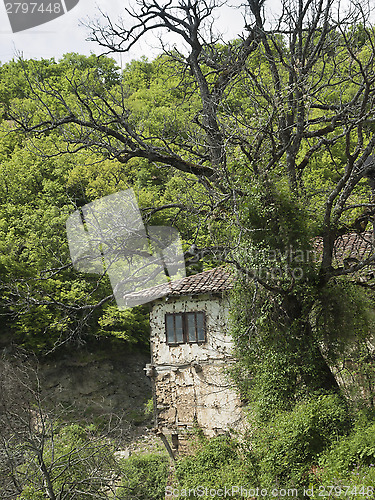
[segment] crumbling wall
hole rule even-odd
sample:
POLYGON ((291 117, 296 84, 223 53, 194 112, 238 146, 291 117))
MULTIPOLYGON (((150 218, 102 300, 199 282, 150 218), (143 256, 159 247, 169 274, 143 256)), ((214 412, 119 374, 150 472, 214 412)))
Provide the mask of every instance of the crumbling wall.
POLYGON ((157 426, 164 432, 168 433, 189 431, 196 423, 210 437, 232 428, 239 428, 242 424, 241 404, 237 395, 227 374, 227 370, 233 361, 232 354, 233 343, 228 331, 228 318, 229 304, 225 298, 202 296, 192 298, 184 297, 166 301, 161 299, 154 304, 150 317, 151 325, 151 342, 153 373, 157 411, 157 426), (190 311, 206 311, 206 342, 202 344, 185 344, 174 346, 166 345, 165 314, 190 311))

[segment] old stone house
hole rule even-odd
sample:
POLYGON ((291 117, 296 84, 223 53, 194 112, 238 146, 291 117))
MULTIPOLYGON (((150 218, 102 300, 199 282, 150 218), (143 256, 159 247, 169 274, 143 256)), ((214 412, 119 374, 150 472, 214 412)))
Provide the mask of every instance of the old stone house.
POLYGON ((239 429, 244 421, 240 402, 227 371, 233 361, 232 351, 233 345, 228 329, 229 300, 228 293, 233 285, 233 276, 223 268, 217 268, 142 291, 150 303, 151 363, 146 367, 146 371, 152 382, 155 414, 155 427, 161 436, 170 435, 175 448, 184 441, 184 436, 197 425, 206 435, 211 437, 233 429, 239 429), (153 295, 160 297, 161 288, 163 293, 161 298, 153 299, 153 295))

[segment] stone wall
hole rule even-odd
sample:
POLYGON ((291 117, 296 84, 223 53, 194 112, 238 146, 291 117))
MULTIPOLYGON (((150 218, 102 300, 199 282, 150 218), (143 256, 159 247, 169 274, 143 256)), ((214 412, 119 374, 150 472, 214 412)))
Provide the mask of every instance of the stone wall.
POLYGON ((228 320, 229 304, 227 299, 218 296, 200 295, 201 296, 174 298, 167 300, 161 299, 155 302, 150 315, 153 376, 155 391, 155 400, 157 412, 157 426, 163 432, 180 434, 190 430, 197 424, 207 436, 213 436, 224 432, 232 428, 240 428, 242 424, 241 403, 227 374, 227 370, 232 362, 232 353, 233 343, 228 331, 228 320), (190 311, 206 311, 206 342, 202 344, 186 344, 171 346, 166 343, 165 320, 165 313, 189 312, 190 311))

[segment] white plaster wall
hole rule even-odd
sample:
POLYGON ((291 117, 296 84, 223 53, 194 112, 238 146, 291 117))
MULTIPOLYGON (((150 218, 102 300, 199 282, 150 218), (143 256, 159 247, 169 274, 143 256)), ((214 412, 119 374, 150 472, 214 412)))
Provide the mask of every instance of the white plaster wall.
POLYGON ((153 356, 152 362, 157 365, 172 365, 177 364, 190 363, 195 360, 198 361, 212 359, 221 359, 231 355, 232 347, 232 339, 228 332, 228 320, 229 304, 227 299, 214 298, 207 295, 203 295, 192 298, 186 297, 177 298, 173 298, 167 301, 163 299, 156 301, 150 314, 151 338, 151 349, 153 356), (190 311, 205 311, 206 315, 206 334, 207 342, 203 344, 184 344, 176 346, 168 346, 166 342, 165 319, 165 313, 189 312, 190 311))

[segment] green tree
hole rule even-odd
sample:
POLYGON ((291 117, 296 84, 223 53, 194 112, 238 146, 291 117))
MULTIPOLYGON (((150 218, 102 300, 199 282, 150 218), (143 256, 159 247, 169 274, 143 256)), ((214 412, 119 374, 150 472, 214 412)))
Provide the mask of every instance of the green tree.
POLYGON ((116 492, 120 500, 163 500, 165 497, 165 489, 167 482, 169 467, 169 461, 166 455, 156 454, 135 455, 125 460, 121 460, 120 467, 122 480, 116 492))
POLYGON ((36 62, 11 62, 1 67, 0 84, 1 99, 4 104, 5 116, 1 123, 0 142, 0 276, 1 298, 2 332, 24 346, 38 352, 45 352, 55 349, 69 341, 81 342, 88 337, 118 337, 121 323, 122 338, 131 344, 147 345, 147 312, 144 308, 128 312, 125 317, 112 311, 111 304, 113 297, 109 281, 103 277, 82 275, 73 271, 67 242, 65 224, 67 218, 72 211, 96 198, 129 187, 129 173, 123 168, 112 169, 112 164, 101 163, 102 157, 81 150, 71 157, 57 154, 59 148, 63 149, 65 144, 62 138, 57 132, 27 140, 22 134, 11 134, 12 122, 7 119, 6 111, 11 103, 18 106, 21 101, 29 113, 35 109, 30 98, 32 94, 25 69, 33 65, 48 82, 62 81, 61 91, 69 98, 64 78, 79 74, 84 79, 91 70, 109 89, 120 77, 113 60, 104 58, 97 62, 96 58, 68 54, 58 63, 52 60, 44 60, 36 62), (13 80, 15 73, 19 78, 13 80))

